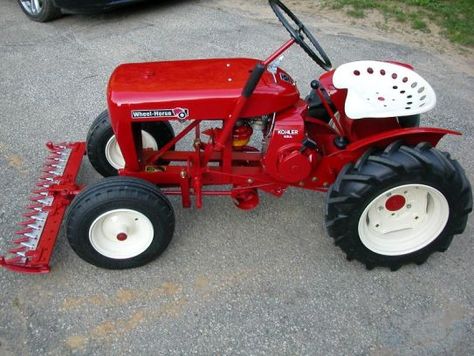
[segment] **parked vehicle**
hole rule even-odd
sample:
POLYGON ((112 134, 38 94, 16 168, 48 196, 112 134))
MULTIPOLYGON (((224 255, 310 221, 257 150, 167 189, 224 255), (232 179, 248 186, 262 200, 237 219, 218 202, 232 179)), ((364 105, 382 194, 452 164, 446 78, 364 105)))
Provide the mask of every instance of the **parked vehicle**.
POLYGON ((460 135, 459 132, 438 128, 418 127, 418 115, 432 109, 437 101, 434 89, 409 65, 397 62, 357 61, 344 64, 334 70, 328 57, 308 28, 279 0, 269 0, 270 6, 292 37, 265 60, 242 58, 205 59, 123 64, 116 68, 110 79, 107 92, 108 109, 102 112, 91 125, 86 142, 48 144, 51 154, 46 161, 45 168, 16 245, 0 262, 4 267, 21 272, 40 273, 49 271, 49 261, 64 214, 67 239, 74 251, 87 262, 103 268, 120 269, 141 266, 155 259, 166 249, 173 235, 175 223, 173 208, 166 195, 180 196, 184 208, 202 208, 203 196, 230 196, 238 208, 249 210, 259 205, 259 191, 281 198, 288 186, 327 193, 325 220, 329 234, 350 260, 359 260, 369 269, 380 266, 395 270, 408 263, 422 264, 433 252, 446 250, 455 235, 463 232, 472 208, 472 193, 470 183, 458 162, 435 147, 444 135, 460 135), (310 95, 303 101, 293 78, 280 67, 280 56, 295 43, 301 46, 311 59, 325 71, 318 79, 311 82, 310 95), (92 166, 106 178, 85 188, 74 182, 86 150, 92 166), (259 148, 250 145, 253 132, 260 129, 263 139, 259 148), (176 144, 189 134, 192 144, 188 149, 178 150, 176 144), (186 127, 176 135, 171 125, 173 121, 181 122, 186 127))
POLYGON ((20 7, 27 16, 32 20, 40 22, 45 22, 53 20, 62 16, 63 12, 78 13, 86 13, 106 10, 132 3, 138 2, 144 0, 18 0, 20 7))

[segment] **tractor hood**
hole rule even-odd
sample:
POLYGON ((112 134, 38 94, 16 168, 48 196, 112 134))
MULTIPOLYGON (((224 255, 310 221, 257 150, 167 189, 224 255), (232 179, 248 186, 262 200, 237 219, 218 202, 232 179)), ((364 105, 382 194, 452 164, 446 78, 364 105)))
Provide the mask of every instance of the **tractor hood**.
MULTIPOLYGON (((131 64, 124 64, 117 67, 110 79, 108 89, 108 103, 114 127, 120 121, 153 121, 159 119, 224 119, 230 114, 255 65, 260 61, 256 59, 233 58, 227 59, 188 60, 131 64)), ((287 73, 278 68, 275 74, 265 71, 254 92, 243 112, 242 117, 254 117, 280 111, 292 105, 299 100, 299 93, 293 80, 287 73)))

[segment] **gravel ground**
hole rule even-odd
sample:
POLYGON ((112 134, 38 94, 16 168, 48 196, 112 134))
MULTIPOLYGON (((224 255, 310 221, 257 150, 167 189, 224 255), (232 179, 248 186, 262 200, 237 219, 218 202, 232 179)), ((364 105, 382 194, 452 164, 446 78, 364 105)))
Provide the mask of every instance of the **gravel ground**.
MULTIPOLYGON (((422 266, 409 265, 396 272, 378 269, 368 272, 360 263, 348 262, 327 236, 323 225, 324 195, 292 189, 280 200, 262 194, 260 206, 255 211, 245 212, 235 209, 230 199, 206 198, 202 211, 181 209, 179 199, 172 199, 176 211, 177 227, 172 243, 160 259, 142 268, 118 272, 98 269, 77 258, 61 233, 53 257, 51 274, 31 276, 0 270, 0 354, 152 354, 408 354, 474 354, 473 222, 471 218, 464 234, 456 237, 450 249, 444 254, 436 253, 422 266)), ((89 16, 68 16, 46 25, 27 21, 14 0, 0 2, 0 124, 0 182, 3 193, 0 197, 0 247, 6 247, 40 169, 46 140, 83 140, 92 120, 105 106, 105 84, 114 67, 123 62, 202 57, 264 57, 287 39, 287 32, 276 22, 254 18, 246 13, 215 6, 215 2, 179 1, 137 6, 111 13, 89 16)), ((459 130, 466 134, 462 137, 446 137, 439 146, 460 160, 472 182, 474 177, 473 142, 474 125, 472 121, 474 78, 451 64, 447 55, 439 55, 398 43, 368 40, 349 34, 320 28, 316 18, 303 17, 336 65, 359 59, 396 59, 414 64, 420 74, 430 81, 438 94, 438 107, 423 117, 424 124, 459 130)), ((297 80, 304 95, 309 88, 309 81, 321 72, 298 47, 288 52, 283 65, 297 80)), ((83 183, 96 182, 99 178, 85 159, 80 178, 83 183)))

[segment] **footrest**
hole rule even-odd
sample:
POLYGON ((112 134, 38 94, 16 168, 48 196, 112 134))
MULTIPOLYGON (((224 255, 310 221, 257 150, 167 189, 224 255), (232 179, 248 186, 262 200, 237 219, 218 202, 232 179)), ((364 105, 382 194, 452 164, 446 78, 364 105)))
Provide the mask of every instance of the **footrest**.
POLYGON ((13 242, 15 246, 9 250, 7 256, 0 256, 0 265, 13 271, 25 273, 46 273, 50 271, 49 263, 60 228, 65 211, 71 201, 81 188, 75 183, 86 149, 85 142, 79 142, 56 144, 49 142, 46 145, 51 154, 46 158, 42 175, 39 179, 34 194, 30 199, 32 203, 27 207, 27 211, 23 216, 27 219, 19 224, 23 227, 15 234, 19 235, 13 242))

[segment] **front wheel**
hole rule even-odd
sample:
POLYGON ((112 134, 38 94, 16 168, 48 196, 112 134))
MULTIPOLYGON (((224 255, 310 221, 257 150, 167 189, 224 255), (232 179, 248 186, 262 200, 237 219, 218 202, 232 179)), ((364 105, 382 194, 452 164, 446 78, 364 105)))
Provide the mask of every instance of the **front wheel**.
POLYGON ((326 223, 329 235, 335 239, 335 243, 346 253, 348 259, 355 259, 361 261, 370 269, 377 266, 383 266, 396 270, 404 264, 413 263, 422 264, 434 251, 445 251, 449 246, 454 235, 462 233, 466 227, 468 214, 472 209, 472 196, 471 187, 460 165, 447 154, 439 151, 424 142, 413 148, 397 142, 392 144, 383 152, 365 154, 355 165, 349 164, 342 170, 333 186, 329 190, 327 204, 326 223))
POLYGON ((69 208, 66 216, 67 238, 74 251, 84 260, 99 267, 111 269, 121 269, 141 266, 157 258, 166 248, 170 242, 174 231, 175 220, 172 206, 166 197, 153 185, 140 179, 125 177, 111 177, 89 187, 78 195, 73 201, 69 208))
MULTIPOLYGON (((118 175, 118 170, 124 168, 125 162, 122 152, 119 146, 111 125, 110 118, 107 110, 105 110, 95 119, 90 128, 87 137, 87 152, 89 160, 98 173, 105 177, 118 175)), ((174 132, 172 127, 169 122, 148 122, 142 124, 141 137, 142 135, 142 145, 144 149, 150 149, 157 150, 174 138, 174 132)), ((163 165, 167 162, 161 162, 163 165)), ((173 151, 174 145, 171 149, 173 151)))

